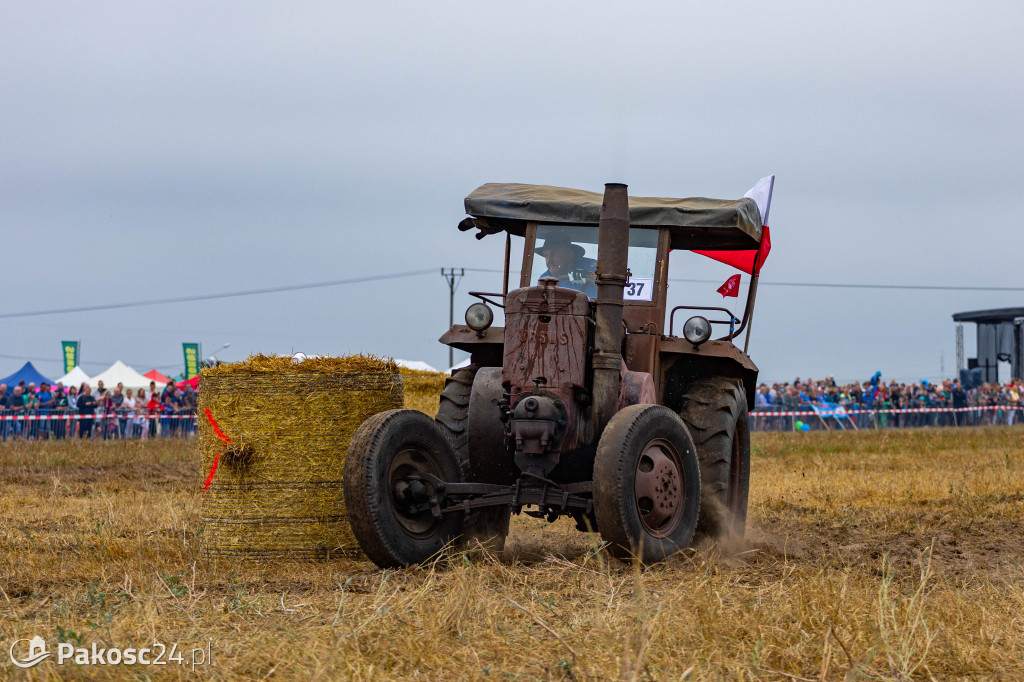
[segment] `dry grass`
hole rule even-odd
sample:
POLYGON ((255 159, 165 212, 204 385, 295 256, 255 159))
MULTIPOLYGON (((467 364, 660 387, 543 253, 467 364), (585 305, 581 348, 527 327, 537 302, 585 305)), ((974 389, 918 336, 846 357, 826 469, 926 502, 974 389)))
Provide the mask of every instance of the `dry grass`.
MULTIPOLYGON (((575 533, 564 520, 552 525, 516 517, 507 553, 500 557, 450 556, 429 567, 381 573, 366 561, 248 563, 205 559, 198 550, 201 471, 194 446, 174 442, 0 445, 0 678, 29 679, 6 661, 11 640, 40 633, 53 647, 58 640, 126 647, 157 640, 190 647, 213 642, 213 661, 201 673, 214 679, 792 679, 1019 678, 1024 667, 1024 532, 1024 429, 1017 428, 755 435, 749 538, 705 548, 646 570, 607 559, 591 536, 575 533)), ((77 667, 45 661, 31 671, 32 678, 189 677, 184 668, 77 667)))

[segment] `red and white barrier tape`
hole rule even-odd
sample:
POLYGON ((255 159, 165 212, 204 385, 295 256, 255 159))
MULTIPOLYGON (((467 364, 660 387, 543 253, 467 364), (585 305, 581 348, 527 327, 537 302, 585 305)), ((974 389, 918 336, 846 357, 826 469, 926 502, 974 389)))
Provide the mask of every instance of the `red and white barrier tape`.
POLYGON ((876 410, 857 410, 851 409, 844 412, 830 411, 815 411, 755 412, 750 413, 750 417, 795 416, 810 416, 833 417, 839 418, 864 414, 907 414, 930 413, 958 413, 988 411, 1001 411, 1024 410, 1023 406, 979 406, 975 407, 953 408, 903 408, 899 409, 891 408, 876 410))
MULTIPOLYGON (((750 417, 809 416, 834 417, 839 418, 864 414, 909 414, 932 413, 964 413, 968 412, 1024 410, 1024 406, 978 406, 959 408, 907 408, 897 409, 891 408, 876 410, 848 410, 844 412, 828 411, 817 412, 812 410, 802 411, 765 412, 755 411, 750 413, 750 417)), ((100 414, 95 415, 81 414, 51 414, 47 415, 0 415, 0 421, 50 421, 96 419, 119 419, 132 420, 141 418, 149 420, 166 419, 196 419, 198 415, 134 415, 100 414)))

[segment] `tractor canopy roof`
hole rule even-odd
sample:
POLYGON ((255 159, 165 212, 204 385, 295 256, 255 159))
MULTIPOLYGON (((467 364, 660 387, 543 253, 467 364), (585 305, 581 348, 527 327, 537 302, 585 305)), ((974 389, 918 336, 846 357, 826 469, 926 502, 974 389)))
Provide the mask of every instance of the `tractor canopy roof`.
MULTIPOLYGON (((727 200, 703 198, 670 198, 629 196, 630 224, 635 227, 667 227, 671 235, 671 247, 675 249, 757 249, 762 237, 762 222, 757 204, 750 198, 727 200)), ((473 217, 462 221, 459 226, 461 230, 479 228, 478 237, 503 231, 522 236, 528 221, 585 226, 598 224, 603 195, 595 192, 550 186, 509 183, 488 183, 479 187, 465 199, 466 213, 473 217)))

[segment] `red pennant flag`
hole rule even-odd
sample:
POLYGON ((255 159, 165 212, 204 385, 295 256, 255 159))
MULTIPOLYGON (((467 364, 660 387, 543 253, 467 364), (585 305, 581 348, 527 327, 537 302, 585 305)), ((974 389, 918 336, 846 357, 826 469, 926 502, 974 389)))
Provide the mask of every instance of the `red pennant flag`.
POLYGON ((738 297, 738 292, 740 281, 740 274, 736 274, 728 278, 724 284, 716 290, 724 297, 738 297))

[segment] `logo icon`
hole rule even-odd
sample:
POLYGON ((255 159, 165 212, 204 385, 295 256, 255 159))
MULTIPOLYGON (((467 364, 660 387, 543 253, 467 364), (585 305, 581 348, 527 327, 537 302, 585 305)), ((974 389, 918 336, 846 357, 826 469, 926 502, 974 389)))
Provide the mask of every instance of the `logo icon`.
POLYGON ((46 642, 39 635, 30 640, 26 639, 20 639, 15 641, 12 645, 10 651, 10 656, 11 660, 17 667, 24 668, 31 668, 52 655, 47 650, 46 642), (28 657, 20 659, 16 658, 14 651, 16 646, 22 642, 28 642, 29 646, 28 657))

